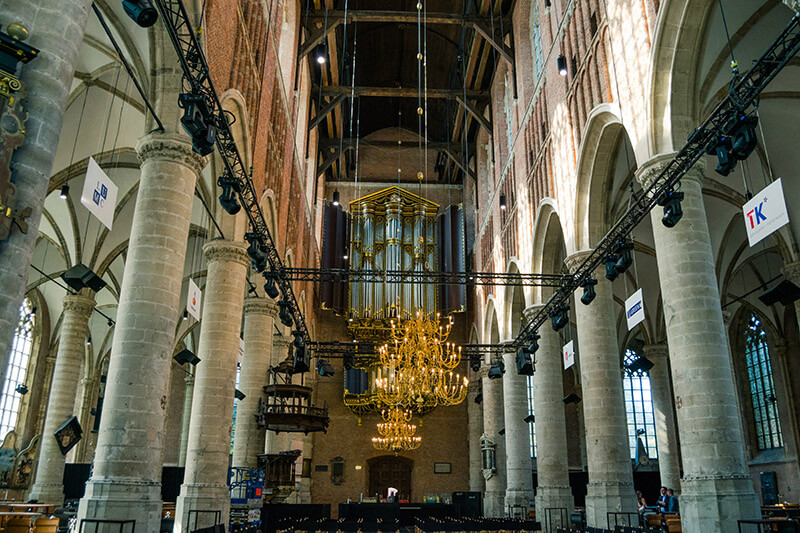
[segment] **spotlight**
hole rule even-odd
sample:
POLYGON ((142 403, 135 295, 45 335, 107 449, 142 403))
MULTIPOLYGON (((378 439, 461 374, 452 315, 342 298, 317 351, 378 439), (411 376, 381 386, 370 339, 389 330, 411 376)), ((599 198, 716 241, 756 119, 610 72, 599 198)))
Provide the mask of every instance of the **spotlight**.
POLYGON ((731 156, 730 152, 732 145, 730 137, 724 135, 720 135, 710 143, 706 150, 707 155, 717 155, 718 163, 714 171, 723 176, 727 176, 736 168, 736 159, 731 156))
POLYGON ((266 273, 265 271, 264 276, 266 281, 264 287, 265 292, 270 298, 275 299, 279 296, 279 290, 275 281, 275 276, 271 273, 266 273))
POLYGON ((305 348, 296 348, 294 354, 292 370, 293 373, 303 373, 308 371, 310 367, 310 363, 307 352, 305 348))
POLYGON ((188 363, 194 366, 198 364, 201 360, 198 356, 188 349, 183 349, 172 358, 179 364, 184 364, 188 363))
POLYGON ((239 184, 236 180, 226 174, 218 179, 218 185, 223 189, 219 199, 220 204, 227 213, 231 215, 236 215, 241 209, 241 205, 238 200, 236 194, 239 184))
POLYGON ((337 206, 339 205, 339 198, 340 198, 338 190, 335 190, 333 193, 333 198, 332 205, 337 206))
POLYGON ((759 119, 755 116, 742 114, 737 117, 736 124, 733 129, 733 140, 731 152, 733 156, 739 160, 746 160, 755 148, 757 144, 757 139, 755 131, 755 127, 759 119))
POLYGON ((527 423, 535 423, 535 418, 534 414, 530 414, 524 418, 524 421, 527 423))
POLYGON ((195 152, 202 156, 206 156, 213 151, 216 138, 216 127, 213 123, 213 116, 205 97, 202 93, 180 93, 178 103, 180 108, 184 109, 184 113, 180 120, 184 130, 192 137, 192 145, 195 152))
POLYGON ((471 357, 470 360, 470 367, 472 371, 477 372, 480 370, 481 364, 481 360, 477 357, 471 357))
POLYGON ((18 394, 23 395, 27 394, 29 391, 28 387, 23 383, 21 383, 16 386, 15 390, 18 394))
POLYGON ((566 404, 575 404, 580 403, 581 399, 577 394, 573 393, 571 393, 562 399, 563 403, 566 404))
POLYGON ((633 261, 632 251, 634 247, 632 243, 623 241, 617 244, 614 251, 609 253, 606 259, 606 278, 610 281, 616 280, 618 276, 626 271, 632 265, 633 261))
POLYGON ((658 204, 664 208, 664 214, 662 218, 662 224, 668 228, 672 228, 681 220, 683 213, 681 203, 684 198, 684 193, 672 190, 664 194, 658 202, 658 204))
POLYGON ((265 248, 261 239, 257 234, 251 233, 246 233, 245 238, 250 243, 248 247, 247 252, 251 260, 251 268, 259 272, 263 272, 267 266, 267 254, 264 248, 265 248))
POLYGON ((559 331, 565 327, 569 324, 569 313, 570 305, 561 304, 554 309, 550 314, 551 319, 552 327, 555 331, 559 331))
POLYGON ((567 65, 566 57, 562 54, 558 56, 557 61, 558 70, 560 75, 562 76, 566 76, 568 72, 567 65))
POLYGON ((69 186, 68 184, 64 184, 61 189, 59 196, 60 199, 67 199, 69 194, 69 186))
POLYGON ((246 397, 246 395, 244 393, 237 389, 235 389, 235 394, 234 394, 236 399, 241 401, 245 399, 246 397))
POLYGON ((153 26, 157 20, 158 16, 158 13, 149 0, 122 0, 122 5, 125 12, 134 22, 141 27, 146 28, 153 26))
POLYGON ((487 374, 489 379, 498 379, 502 378, 505 371, 505 366, 503 362, 499 360, 494 362, 493 362, 487 374))
POLYGON ((606 278, 610 281, 615 281, 618 277, 619 273, 617 270, 616 266, 618 258, 616 254, 612 253, 608 253, 606 257, 605 266, 606 274, 606 278))
POLYGON ((534 375, 534 368, 532 358, 532 354, 527 346, 523 346, 518 351, 516 355, 516 359, 517 375, 521 375, 530 376, 534 375))
POLYGON ((654 364, 653 362, 644 356, 640 356, 632 362, 626 366, 627 370, 633 373, 641 372, 646 373, 653 368, 654 364))
POLYGON ((316 366, 316 370, 320 376, 329 377, 334 375, 334 368, 330 363, 322 359, 317 362, 316 366))
POLYGON ((538 351, 539 347, 539 341, 541 337, 538 333, 538 331, 534 331, 529 345, 528 350, 532 356, 538 351))
POLYGON ((587 278, 581 283, 581 287, 585 290, 583 294, 580 301, 585 305, 589 305, 596 297, 596 292, 595 287, 598 282, 596 279, 591 278, 587 278))
POLYGON ((506 198, 505 194, 500 194, 499 202, 499 206, 501 210, 506 210, 507 207, 506 202, 506 198))
POLYGON ((318 64, 323 65, 325 64, 327 60, 326 55, 327 57, 327 48, 325 44, 322 44, 317 47, 316 52, 316 60, 318 64))
POLYGON ((293 320, 289 302, 283 299, 279 304, 279 311, 278 315, 280 320, 283 325, 287 327, 291 327, 293 323, 293 320))
POLYGON ((91 336, 88 336, 85 342, 86 347, 87 346, 89 346, 93 343, 92 342, 91 336))
POLYGON ((188 320, 188 310, 184 310, 182 318, 183 322, 184 321, 188 320))

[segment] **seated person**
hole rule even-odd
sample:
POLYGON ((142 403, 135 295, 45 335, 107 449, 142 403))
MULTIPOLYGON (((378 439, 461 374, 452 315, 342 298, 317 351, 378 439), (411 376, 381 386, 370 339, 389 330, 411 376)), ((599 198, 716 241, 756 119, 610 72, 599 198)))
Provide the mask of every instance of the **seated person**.
POLYGON ((677 497, 674 495, 674 491, 671 489, 667 489, 668 500, 667 503, 667 512, 672 513, 679 514, 679 505, 677 497))
POLYGON ((646 500, 645 500, 641 491, 636 491, 636 493, 638 504, 638 509, 640 513, 646 511, 647 507, 646 500))

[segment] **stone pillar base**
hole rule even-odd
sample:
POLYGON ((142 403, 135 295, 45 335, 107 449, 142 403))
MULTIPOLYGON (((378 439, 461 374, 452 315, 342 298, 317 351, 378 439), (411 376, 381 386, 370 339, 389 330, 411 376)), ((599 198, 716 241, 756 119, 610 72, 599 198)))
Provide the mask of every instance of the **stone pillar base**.
POLYGON ((311 504, 311 478, 301 477, 300 484, 300 488, 297 499, 298 503, 305 504, 311 504))
POLYGON ((564 528, 569 527, 569 513, 574 509, 574 500, 570 486, 538 486, 536 494, 535 501, 537 521, 541 523, 543 532, 555 531, 558 528, 564 528), (560 509, 566 509, 566 514, 560 509), (552 508, 552 512, 547 510, 552 508))
POLYGON ((225 485, 199 484, 183 484, 176 505, 176 518, 173 533, 186 533, 201 528, 213 526, 217 523, 228 524, 230 512, 230 497, 229 488, 225 485), (220 511, 219 516, 213 511, 220 511))
POLYGON ((483 503, 484 516, 490 518, 495 518, 504 517, 504 509, 505 491, 501 491, 487 490, 484 495, 484 505, 483 503))
MULTIPOLYGON (((614 517, 610 518, 610 528, 608 513, 615 512, 623 512, 638 513, 638 505, 633 486, 628 484, 614 483, 594 483, 590 482, 587 489, 586 504, 586 510, 587 526, 614 529, 614 517)), ((624 516, 620 516, 616 519, 618 524, 630 525, 624 516)), ((638 517, 631 516, 632 525, 638 525, 638 517)))
POLYGON ((28 500, 36 500, 42 502, 54 503, 61 507, 64 501, 64 489, 63 484, 35 483, 34 484, 27 497, 28 500))
POLYGON ((507 517, 516 518, 527 518, 533 497, 532 491, 521 489, 508 488, 506 492, 505 497, 505 511, 507 517))
POLYGON ((753 489, 753 480, 748 476, 741 477, 683 478, 681 485, 682 491, 679 501, 679 507, 683 530, 687 533, 720 533, 736 531, 738 519, 757 519, 761 517, 759 500, 753 489))
MULTIPOLYGON (((78 526, 82 519, 104 519, 127 520, 131 519, 136 520, 136 531, 160 531, 162 503, 160 483, 107 480, 89 480, 87 483, 84 497, 80 501, 78 512, 78 526)), ((97 533, 112 533, 119 531, 119 524, 97 524, 97 533)), ((83 529, 91 531, 96 529, 87 524, 83 529)))

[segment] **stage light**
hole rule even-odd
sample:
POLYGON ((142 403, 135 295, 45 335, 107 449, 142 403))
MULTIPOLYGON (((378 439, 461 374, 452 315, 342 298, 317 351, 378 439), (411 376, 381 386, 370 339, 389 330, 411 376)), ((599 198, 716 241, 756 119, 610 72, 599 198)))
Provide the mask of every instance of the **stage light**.
POLYGON ((93 343, 92 342, 91 336, 88 336, 85 342, 86 347, 87 346, 89 346, 93 343))
POLYGON ((265 293, 272 299, 276 299, 280 292, 275 281, 274 275, 271 273, 264 272, 265 281, 264 288, 265 293))
POLYGON ((23 383, 21 383, 16 386, 15 390, 18 394, 23 395, 27 394, 29 391, 28 387, 23 383))
POLYGON ((177 363, 182 364, 186 364, 197 365, 201 360, 197 355, 190 350, 184 349, 177 353, 173 358, 177 363))
POLYGON ((555 331, 559 331, 565 327, 569 324, 569 313, 570 305, 561 304, 556 307, 550 314, 552 327, 555 331))
POLYGON ((528 346, 523 346, 518 351, 516 355, 516 360, 517 374, 519 375, 534 376, 534 368, 532 358, 532 353, 528 346))
POLYGON ((60 199, 67 199, 69 194, 69 186, 68 184, 64 184, 61 189, 59 196, 60 199))
POLYGON ((733 130, 733 141, 731 151, 732 155, 739 160, 744 160, 748 158, 757 145, 757 139, 755 131, 755 127, 758 122, 758 117, 751 115, 746 115, 742 114, 737 117, 737 123, 733 130))
POLYGON ((558 56, 557 61, 558 70, 560 75, 562 76, 566 76, 568 72, 566 57, 563 54, 558 56))
POLYGON ((658 204, 664 208, 664 214, 662 218, 662 224, 668 228, 672 228, 681 220, 683 213, 681 203, 684 198, 684 193, 672 190, 664 194, 659 201, 658 204))
POLYGON ((470 363, 470 369, 475 372, 479 371, 481 367, 481 361, 479 357, 471 357, 470 360, 469 365, 470 363))
POLYGON ((332 203, 334 206, 338 206, 339 204, 339 200, 340 198, 338 190, 335 190, 333 193, 333 199, 332 203))
POLYGON ((296 348, 294 353, 292 371, 294 373, 303 373, 308 371, 310 367, 310 362, 308 358, 308 353, 305 348, 296 348))
POLYGON ((616 254, 618 258, 616 264, 616 269, 619 274, 623 273, 633 264, 633 257, 632 252, 634 247, 633 243, 623 241, 617 245, 616 254))
POLYGON ((184 109, 184 113, 180 120, 185 131, 189 134, 192 139, 192 145, 195 152, 202 156, 206 156, 213 151, 216 138, 216 127, 213 122, 213 117, 210 109, 205 97, 202 93, 181 93, 178 102, 180 108, 184 109))
POLYGON ((236 194, 236 181, 224 175, 218 179, 218 184, 222 189, 222 193, 219 197, 220 204, 227 213, 231 215, 236 215, 241 209, 241 205, 238 200, 236 194))
POLYGON ((125 12, 134 22, 141 27, 146 28, 153 26, 158 18, 158 13, 149 0, 122 0, 122 5, 125 12))
POLYGON ((259 272, 263 272, 267 266, 268 258, 262 242, 259 236, 253 233, 246 233, 245 238, 250 243, 247 249, 247 253, 251 259, 251 268, 259 272))
POLYGON ((595 287, 598 283, 597 279, 591 278, 587 278, 580 284, 584 291, 582 296, 580 300, 584 305, 589 305, 596 297, 596 291, 595 287))
POLYGON ((317 362, 316 366, 316 370, 320 376, 327 377, 333 376, 335 372, 333 367, 330 363, 322 359, 317 362))
POLYGON ((506 203, 506 198, 505 194, 500 194, 499 201, 499 206, 501 210, 506 210, 507 206, 506 203))
POLYGON ((614 282, 618 277, 619 273, 617 270, 616 266, 618 258, 616 254, 612 253, 608 253, 606 257, 605 266, 606 273, 605 275, 608 280, 614 282))
POLYGON ((505 371, 505 366, 503 362, 498 360, 498 361, 493 362, 489 370, 487 375, 489 379, 498 379, 502 378, 505 371))
POLYGON ((188 320, 188 310, 184 310, 182 318, 183 322, 184 321, 188 320))
POLYGON ((281 322, 284 326, 289 327, 293 326, 293 320, 289 302, 285 300, 279 301, 279 311, 278 315, 281 322))
POLYGON ((718 163, 714 171, 723 176, 727 176, 735 169, 737 161, 730 152, 732 145, 730 137, 722 135, 710 143, 706 150, 707 155, 717 155, 718 163))
POLYGON ((304 348, 305 346, 304 340, 301 332, 299 331, 294 331, 293 333, 294 337, 293 344, 295 348, 304 348))
POLYGON ((324 65, 327 60, 326 55, 327 57, 327 48, 325 44, 320 44, 316 49, 316 60, 319 65, 324 65))

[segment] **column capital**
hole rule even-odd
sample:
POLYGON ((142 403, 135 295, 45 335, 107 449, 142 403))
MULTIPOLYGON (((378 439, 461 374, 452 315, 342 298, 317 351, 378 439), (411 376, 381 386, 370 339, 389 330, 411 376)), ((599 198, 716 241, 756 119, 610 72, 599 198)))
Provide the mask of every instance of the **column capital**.
POLYGON ((786 263, 782 269, 782 272, 785 278, 796 285, 800 286, 800 261, 786 263))
POLYGON ((86 296, 75 294, 77 295, 65 295, 63 302, 63 308, 64 312, 70 311, 80 316, 84 317, 88 320, 94 310, 96 303, 94 299, 86 296))
POLYGON ((525 322, 526 326, 540 310, 546 305, 539 303, 528 306, 523 311, 524 324, 525 322))
POLYGON ((244 301, 244 307, 243 307, 245 316, 252 314, 255 315, 263 315, 276 316, 280 307, 275 302, 268 298, 258 297, 247 297, 244 301))
POLYGON ((476 382, 477 381, 482 380, 488 378, 488 374, 489 368, 485 366, 483 366, 476 372, 477 378, 476 382))
POLYGON ((648 344, 643 347, 643 353, 647 358, 652 360, 657 359, 667 359, 669 355, 668 345, 664 343, 658 343, 656 344, 648 344))
POLYGON ((564 263, 567 267, 569 269, 570 273, 574 273, 578 268, 585 260, 594 250, 588 249, 590 250, 583 250, 575 252, 564 259, 564 263))
POLYGON ((184 164, 192 169, 199 176, 207 163, 207 159, 194 151, 188 137, 178 134, 157 132, 146 135, 138 140, 136 148, 139 159, 141 163, 151 159, 184 164))
POLYGON ((247 253, 247 248, 244 243, 222 239, 215 239, 206 243, 203 247, 204 254, 208 263, 219 261, 238 263, 244 266, 250 266, 250 259, 247 253))
MULTIPOLYGON (((668 153, 655 156, 639 166, 635 173, 636 179, 644 189, 648 189, 667 165, 674 157, 676 153, 668 153)), ((694 180, 702 184, 704 178, 705 166, 704 160, 700 159, 687 171, 681 179, 684 180, 694 180)))

